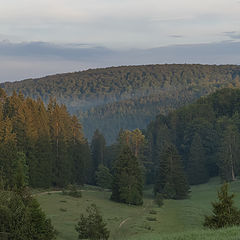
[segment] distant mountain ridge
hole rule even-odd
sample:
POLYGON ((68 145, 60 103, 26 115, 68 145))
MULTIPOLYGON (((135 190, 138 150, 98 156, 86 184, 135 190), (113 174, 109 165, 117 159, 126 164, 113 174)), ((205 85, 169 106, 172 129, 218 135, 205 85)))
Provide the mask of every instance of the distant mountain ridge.
POLYGON ((21 92, 26 96, 34 98, 42 98, 44 102, 48 102, 51 97, 56 98, 58 102, 66 104, 70 112, 78 115, 83 123, 85 134, 89 139, 97 127, 106 137, 108 143, 114 141, 118 133, 121 128, 143 128, 160 113, 165 114, 183 105, 193 101, 199 97, 210 93, 222 87, 240 87, 240 66, 236 65, 218 65, 178 64, 165 64, 161 65, 126 66, 95 69, 79 72, 59 74, 37 79, 29 79, 17 82, 7 82, 0 85, 9 95, 14 91, 21 92))

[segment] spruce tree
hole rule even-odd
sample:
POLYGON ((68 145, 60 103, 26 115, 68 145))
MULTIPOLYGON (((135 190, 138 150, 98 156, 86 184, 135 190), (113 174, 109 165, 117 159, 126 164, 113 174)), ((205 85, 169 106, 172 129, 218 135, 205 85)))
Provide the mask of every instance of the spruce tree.
MULTIPOLYGON (((95 176, 95 172, 96 172, 100 164, 104 165, 105 151, 106 146, 106 142, 104 136, 100 133, 98 129, 94 132, 94 134, 91 143, 92 162, 92 169, 93 177, 95 176)), ((93 183, 96 183, 96 179, 93 179, 93 183)))
POLYGON ((169 143, 165 143, 165 144, 162 151, 160 155, 159 164, 156 175, 156 178, 154 187, 154 191, 155 195, 158 193, 162 193, 165 198, 178 199, 186 198, 188 195, 189 190, 189 186, 184 171, 180 157, 174 145, 169 143))
POLYGON ((88 175, 84 172, 86 171, 85 166, 86 168, 86 161, 89 161, 90 156, 90 152, 88 156, 87 153, 84 149, 88 147, 88 143, 84 137, 83 133, 82 126, 79 122, 76 116, 71 117, 71 134, 70 139, 68 145, 68 157, 70 160, 72 166, 71 167, 71 171, 72 175, 71 177, 71 181, 76 184, 83 185, 85 181, 85 175, 88 175))
POLYGON ((35 199, 31 197, 30 193, 28 192, 26 188, 22 188, 15 191, 0 191, 0 238, 6 236, 6 239, 17 240, 33 240, 31 239, 40 240, 51 240, 55 239, 56 233, 49 219, 47 219, 44 213, 41 209, 39 203, 35 199))
POLYGON ((209 178, 208 171, 206 165, 206 158, 200 135, 196 133, 193 138, 191 145, 188 159, 187 170, 188 179, 189 183, 194 185, 203 183, 207 182, 209 178))
POLYGON ((110 232, 109 231, 106 226, 106 222, 105 224, 101 215, 99 211, 95 204, 93 204, 87 208, 87 216, 86 216, 82 214, 80 215, 80 219, 76 227, 75 228, 78 233, 78 239, 82 239, 99 240, 107 240, 109 237, 110 232))
POLYGON ((1 138, 0 145, 0 165, 5 183, 11 188, 16 184, 16 177, 15 179, 18 163, 17 164, 18 159, 18 154, 16 140, 16 135, 13 131, 12 124, 11 120, 8 118, 6 118, 2 125, 4 130, 3 131, 1 138))
POLYGON ((119 156, 115 163, 113 174, 112 194, 111 197, 112 200, 129 204, 140 205, 143 203, 142 197, 143 185, 143 178, 140 164, 128 146, 123 146, 119 156))
POLYGON ((214 202, 212 204, 213 209, 212 211, 213 215, 211 216, 207 216, 205 217, 204 226, 210 228, 215 228, 213 229, 237 225, 240 225, 240 211, 232 204, 234 204, 233 197, 234 199, 234 194, 229 194, 229 185, 225 182, 221 187, 220 191, 218 191, 218 200, 220 201, 214 202))

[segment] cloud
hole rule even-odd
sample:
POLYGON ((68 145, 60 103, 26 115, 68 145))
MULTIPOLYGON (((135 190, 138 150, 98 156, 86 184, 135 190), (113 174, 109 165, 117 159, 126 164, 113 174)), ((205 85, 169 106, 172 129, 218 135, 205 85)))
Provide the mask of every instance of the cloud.
POLYGON ((109 55, 112 51, 108 49, 101 47, 90 46, 86 44, 69 44, 61 45, 45 42, 31 42, 13 43, 9 41, 2 41, 0 44, 0 56, 13 57, 18 57, 29 58, 40 59, 44 58, 51 59, 62 59, 67 60, 65 59, 84 61, 91 59, 91 60, 97 57, 103 57, 109 55))
POLYGON ((146 49, 113 50, 106 48, 95 46, 87 45, 83 43, 75 44, 66 44, 62 45, 45 42, 36 42, 14 43, 6 41, 0 43, 0 82, 7 81, 22 80, 22 79, 39 77, 51 74, 66 72, 78 71, 90 68, 94 68, 114 66, 127 65, 157 64, 174 63, 224 64, 240 64, 240 42, 232 41, 218 42, 203 44, 170 45, 170 46, 146 49))
POLYGON ((224 32, 224 34, 232 39, 240 39, 240 32, 234 31, 230 31, 228 32, 224 32))
POLYGON ((1 5, 0 12, 0 28, 2 33, 8 36, 13 33, 22 41, 68 42, 85 42, 85 43, 117 48, 126 47, 140 47, 144 48, 160 46, 169 44, 169 36, 172 32, 178 35, 184 35, 184 39, 172 38, 170 44, 176 44, 218 41, 224 40, 224 36, 219 36, 218 34, 232 28, 237 28, 240 22, 239 5, 235 0, 203 0, 199 1, 185 0, 123 0, 119 1, 107 0, 43 0, 39 1, 25 0, 0 0, 1 5))
POLYGON ((174 38, 182 38, 184 36, 180 35, 175 34, 177 35, 175 35, 174 33, 173 35, 169 35, 169 37, 174 38))

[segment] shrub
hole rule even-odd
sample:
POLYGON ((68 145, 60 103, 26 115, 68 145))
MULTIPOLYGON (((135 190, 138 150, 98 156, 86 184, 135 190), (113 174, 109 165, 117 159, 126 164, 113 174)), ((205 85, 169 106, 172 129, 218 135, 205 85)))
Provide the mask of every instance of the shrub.
POLYGON ((160 207, 164 204, 163 202, 163 198, 164 199, 162 194, 158 193, 157 192, 155 199, 155 203, 160 207))
POLYGON ((158 220, 154 217, 147 217, 146 219, 149 221, 156 221, 158 220))
POLYGON ((67 195, 73 197, 78 198, 82 197, 81 191, 78 191, 76 185, 68 185, 67 188, 62 190, 62 193, 63 195, 67 195))
POLYGON ((66 212, 68 210, 65 208, 60 208, 59 210, 63 212, 66 212))
POLYGON ((158 213, 154 210, 150 210, 149 213, 150 214, 156 214, 158 213))

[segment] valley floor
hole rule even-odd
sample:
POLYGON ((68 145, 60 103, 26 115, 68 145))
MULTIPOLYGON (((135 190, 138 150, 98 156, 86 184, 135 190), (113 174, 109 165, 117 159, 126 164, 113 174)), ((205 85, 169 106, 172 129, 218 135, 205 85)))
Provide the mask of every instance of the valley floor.
MULTIPOLYGON (((192 187, 191 195, 189 199, 181 200, 165 200, 163 205, 160 209, 154 202, 152 192, 152 188, 148 187, 144 193, 144 205, 139 207, 127 205, 113 202, 109 200, 110 192, 100 191, 95 188, 85 188, 82 193, 82 198, 75 198, 63 195, 59 192, 41 194, 36 194, 38 200, 49 218, 51 218, 53 224, 59 233, 57 240, 72 240, 77 239, 77 234, 75 230, 75 226, 78 220, 79 216, 91 203, 95 203, 99 208, 108 227, 111 232, 110 239, 153 240, 191 240, 216 240, 235 240, 239 239, 240 233, 240 228, 236 227, 217 231, 204 230, 202 226, 204 215, 210 214, 211 210, 211 202, 216 200, 217 196, 217 191, 221 185, 219 179, 216 178, 211 180, 208 184, 204 184, 192 187)), ((230 190, 236 194, 235 202, 236 206, 240 207, 240 181, 232 182, 230 190)))

